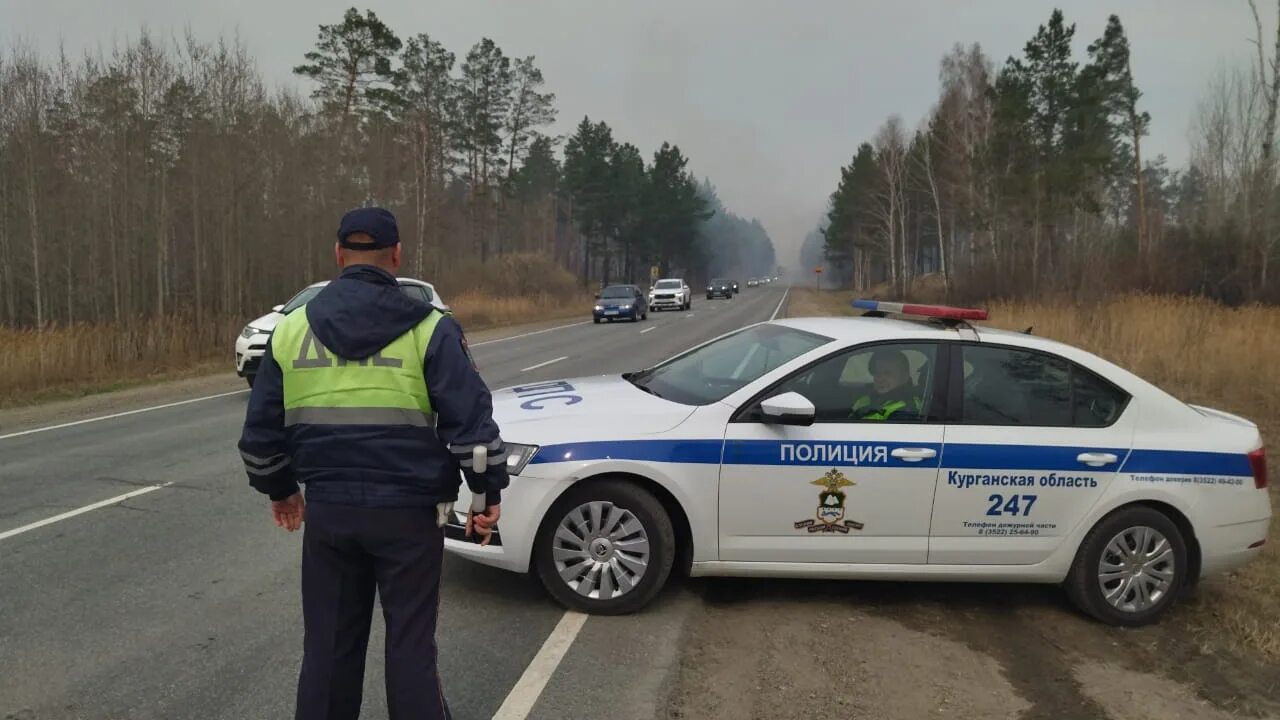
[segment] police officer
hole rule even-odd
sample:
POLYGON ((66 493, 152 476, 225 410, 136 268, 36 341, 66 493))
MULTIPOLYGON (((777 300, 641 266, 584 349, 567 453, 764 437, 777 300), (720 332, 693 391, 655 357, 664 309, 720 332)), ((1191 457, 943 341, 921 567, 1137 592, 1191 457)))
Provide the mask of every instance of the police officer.
POLYGON ((914 414, 917 418, 922 410, 922 399, 915 393, 911 379, 909 365, 906 355, 898 350, 883 349, 873 351, 869 363, 869 370, 874 382, 871 391, 857 398, 852 406, 851 417, 864 420, 885 421, 897 415, 899 420, 904 415, 914 414))
POLYGON ((298 685, 296 719, 346 720, 359 717, 365 660, 376 587, 386 623, 386 692, 391 719, 450 718, 438 677, 435 639, 444 533, 438 519, 458 496, 461 472, 472 492, 485 494, 487 509, 468 518, 467 533, 486 543, 500 515, 500 490, 507 486, 505 447, 492 416, 492 398, 471 359, 461 329, 450 316, 400 291, 395 275, 402 259, 395 217, 381 208, 358 208, 342 217, 335 252, 342 273, 300 310, 287 315, 275 329, 256 378, 239 447, 252 487, 270 496, 274 522, 292 532, 307 522, 303 540, 302 576, 304 656, 298 685), (477 445, 487 448, 488 466, 477 473, 471 461, 477 445))

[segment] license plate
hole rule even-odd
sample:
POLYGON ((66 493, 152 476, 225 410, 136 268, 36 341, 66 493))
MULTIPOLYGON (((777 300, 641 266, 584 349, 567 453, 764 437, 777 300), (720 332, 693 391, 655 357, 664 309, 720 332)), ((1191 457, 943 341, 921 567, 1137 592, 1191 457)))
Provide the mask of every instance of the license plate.
POLYGON ((606 312, 605 310, 605 315, 618 315, 620 311, 614 310, 607 310, 606 312))

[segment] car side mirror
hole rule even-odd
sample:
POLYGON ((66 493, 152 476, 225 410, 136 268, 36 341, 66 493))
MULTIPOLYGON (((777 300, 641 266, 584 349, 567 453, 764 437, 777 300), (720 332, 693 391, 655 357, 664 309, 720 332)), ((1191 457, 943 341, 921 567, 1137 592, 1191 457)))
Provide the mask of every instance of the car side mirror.
POLYGON ((597 300, 601 299, 602 295, 597 293, 597 294, 594 295, 594 298, 597 300))
POLYGON ((285 305, 281 304, 277 304, 272 307, 272 311, 278 313, 282 311, 285 305))
POLYGON ((816 408, 813 403, 799 393, 793 392, 788 392, 764 400, 761 404, 761 409, 765 423, 782 425, 809 426, 813 424, 816 416, 816 408))

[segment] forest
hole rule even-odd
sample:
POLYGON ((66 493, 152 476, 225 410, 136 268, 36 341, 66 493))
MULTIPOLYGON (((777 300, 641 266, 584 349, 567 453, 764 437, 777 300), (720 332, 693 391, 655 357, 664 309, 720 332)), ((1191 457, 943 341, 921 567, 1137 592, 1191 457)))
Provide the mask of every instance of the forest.
POLYGON ((1248 65, 1223 67, 1201 94, 1193 115, 1187 166, 1173 169, 1164 156, 1151 157, 1143 143, 1154 120, 1144 109, 1138 79, 1133 76, 1128 35, 1119 17, 1112 14, 1102 35, 1088 43, 1083 57, 1077 55, 1076 26, 1055 10, 1017 55, 998 68, 978 44, 955 46, 939 63, 940 92, 929 114, 913 129, 898 115, 890 116, 871 138, 857 146, 839 178, 819 227, 807 236, 800 256, 804 267, 826 266, 825 284, 858 288, 884 287, 894 295, 910 294, 922 282, 952 298, 1090 297, 1113 292, 1147 292, 1200 295, 1231 304, 1280 301, 1275 264, 1280 253, 1275 141, 1280 71, 1280 31, 1270 40, 1252 1, 1254 25, 1248 65))
POLYGON ((76 324, 135 326, 157 317, 187 317, 198 344, 226 348, 225 325, 254 317, 303 286, 333 275, 332 243, 340 214, 356 205, 379 204, 396 212, 405 249, 403 274, 435 282, 446 297, 541 293, 573 299, 602 282, 648 282, 651 266, 698 281, 716 273, 762 274, 775 268, 772 242, 760 224, 725 209, 709 179, 696 177, 676 138, 648 152, 616 136, 605 121, 584 117, 568 137, 555 137, 556 99, 533 56, 513 57, 485 38, 460 55, 423 33, 401 36, 370 11, 351 9, 336 24, 319 26, 316 43, 292 70, 303 92, 268 85, 246 46, 234 40, 203 41, 193 35, 164 39, 144 31, 127 44, 77 57, 17 43, 0 54, 0 257, 0 327, 35 329, 76 324))

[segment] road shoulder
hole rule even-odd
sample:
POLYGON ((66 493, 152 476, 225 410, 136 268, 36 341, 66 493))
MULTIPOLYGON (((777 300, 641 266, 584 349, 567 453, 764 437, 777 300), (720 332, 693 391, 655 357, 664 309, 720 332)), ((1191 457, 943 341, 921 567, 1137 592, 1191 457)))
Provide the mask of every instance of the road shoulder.
MULTIPOLYGON (((71 399, 51 401, 30 405, 0 409, 0 435, 124 412, 134 411, 171 403, 239 391, 248 391, 245 381, 232 372, 221 372, 196 377, 168 380, 133 386, 126 389, 91 394, 71 399)), ((562 327, 574 325, 581 321, 563 319, 483 330, 468 334, 468 342, 473 346, 496 342, 533 333, 550 332, 562 327)))

